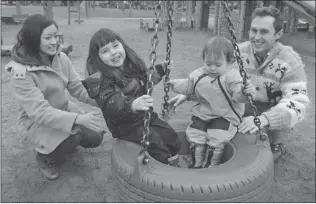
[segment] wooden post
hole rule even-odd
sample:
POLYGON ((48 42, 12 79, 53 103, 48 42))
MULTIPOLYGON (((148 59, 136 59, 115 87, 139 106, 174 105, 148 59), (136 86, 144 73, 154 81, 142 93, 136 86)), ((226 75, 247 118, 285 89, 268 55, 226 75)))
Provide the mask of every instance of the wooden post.
POLYGON ((16 1, 16 13, 17 15, 21 15, 21 8, 20 1, 16 1))
POLYGON ((44 1, 43 5, 44 15, 48 18, 53 20, 53 1, 44 1))
POLYGON ((68 25, 72 24, 71 23, 71 18, 70 5, 70 0, 67 0, 67 4, 68 16, 68 25))

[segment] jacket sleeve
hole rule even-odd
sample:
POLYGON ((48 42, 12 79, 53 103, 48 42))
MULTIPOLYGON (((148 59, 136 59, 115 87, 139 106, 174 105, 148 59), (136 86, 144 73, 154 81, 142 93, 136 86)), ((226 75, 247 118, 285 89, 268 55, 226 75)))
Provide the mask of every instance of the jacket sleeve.
MULTIPOLYGON (((165 75, 166 74, 165 71, 166 64, 164 63, 160 63, 162 64, 156 64, 152 74, 152 80, 154 84, 155 85, 159 83, 165 75)), ((147 71, 147 76, 149 73, 149 68, 147 71)))
MULTIPOLYGON (((18 103, 26 112, 30 119, 36 123, 45 125, 52 128, 59 129, 70 134, 74 133, 75 129, 74 122, 78 114, 60 110, 55 108, 51 106, 47 100, 45 100, 43 95, 40 89, 36 85, 31 76, 27 73, 25 73, 25 77, 19 78, 12 77, 13 93, 18 103)), ((14 67, 12 71, 14 72, 14 67)))
POLYGON ((88 78, 83 81, 83 83, 87 90, 91 98, 95 99, 98 105, 105 114, 110 117, 114 117, 118 119, 122 119, 130 116, 135 113, 131 110, 131 105, 135 98, 136 97, 128 97, 123 94, 118 87, 115 86, 111 84, 101 84, 101 79, 89 78, 88 78))
POLYGON ((95 100, 91 99, 88 94, 86 89, 84 87, 79 76, 76 71, 75 71, 71 61, 70 60, 64 53, 60 53, 63 54, 62 59, 67 62, 67 67, 69 75, 68 76, 68 81, 67 88, 71 96, 75 97, 76 98, 80 101, 84 103, 88 103, 94 106, 97 106, 95 100))
POLYGON ((241 103, 246 103, 248 102, 247 98, 245 94, 243 94, 243 87, 242 79, 237 69, 233 69, 228 73, 225 81, 228 92, 231 96, 232 100, 241 103))
POLYGON ((185 95, 189 96, 190 94, 188 90, 190 86, 191 87, 193 86, 189 84, 192 84, 192 80, 191 80, 188 78, 185 79, 173 79, 174 82, 172 90, 176 93, 185 95))
POLYGON ((287 63, 282 61, 281 66, 285 71, 283 76, 280 81, 280 89, 282 93, 282 97, 279 103, 266 112, 261 113, 266 116, 269 121, 270 125, 270 129, 285 129, 292 128, 301 121, 302 121, 305 115, 306 111, 306 107, 309 103, 309 99, 307 93, 307 81, 304 66, 299 55, 292 50, 292 48, 286 47, 287 49, 283 51, 286 55, 287 63))

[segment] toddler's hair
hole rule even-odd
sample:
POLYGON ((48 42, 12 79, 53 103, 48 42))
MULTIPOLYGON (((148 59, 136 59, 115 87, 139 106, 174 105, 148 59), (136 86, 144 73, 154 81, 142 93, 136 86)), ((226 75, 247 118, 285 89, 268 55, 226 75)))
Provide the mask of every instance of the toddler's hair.
POLYGON ((226 61, 230 63, 234 61, 234 51, 232 42, 227 38, 222 36, 215 36, 210 39, 207 42, 204 46, 202 53, 202 57, 204 62, 206 56, 212 56, 213 59, 220 59, 224 54, 226 61))

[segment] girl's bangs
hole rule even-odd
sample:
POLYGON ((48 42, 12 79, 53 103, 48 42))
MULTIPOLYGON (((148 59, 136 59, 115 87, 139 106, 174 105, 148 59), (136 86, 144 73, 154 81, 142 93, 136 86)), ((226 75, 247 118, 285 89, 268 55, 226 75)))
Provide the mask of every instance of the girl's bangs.
POLYGON ((103 47, 111 42, 115 42, 113 41, 117 40, 117 36, 114 35, 114 34, 106 32, 102 31, 104 32, 101 31, 99 37, 98 41, 97 39, 98 45, 98 47, 99 49, 103 47))

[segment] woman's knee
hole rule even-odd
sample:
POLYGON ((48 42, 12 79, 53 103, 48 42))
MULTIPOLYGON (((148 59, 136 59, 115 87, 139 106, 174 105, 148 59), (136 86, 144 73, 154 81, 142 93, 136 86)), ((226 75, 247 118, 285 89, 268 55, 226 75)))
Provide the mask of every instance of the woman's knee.
POLYGON ((82 140, 80 142, 80 146, 84 147, 85 148, 93 148, 97 147, 102 143, 103 139, 103 134, 101 133, 96 132, 86 128, 82 128, 82 133, 81 131, 82 136, 82 140))

